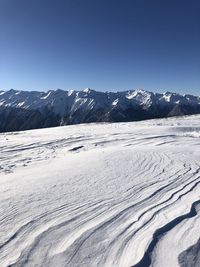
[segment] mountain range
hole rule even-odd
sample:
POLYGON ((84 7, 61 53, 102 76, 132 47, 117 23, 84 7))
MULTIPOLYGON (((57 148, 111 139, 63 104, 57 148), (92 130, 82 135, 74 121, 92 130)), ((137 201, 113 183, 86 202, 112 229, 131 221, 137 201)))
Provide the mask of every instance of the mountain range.
POLYGON ((76 91, 72 90, 66 91, 59 89, 45 92, 33 91, 20 91, 12 89, 8 91, 0 91, 0 132, 24 130, 74 124, 97 122, 119 122, 136 121, 148 119, 176 116, 196 114, 200 113, 200 97, 187 94, 183 95, 169 92, 161 93, 155 93, 143 90, 132 90, 120 92, 98 92, 88 88, 81 91, 76 91))

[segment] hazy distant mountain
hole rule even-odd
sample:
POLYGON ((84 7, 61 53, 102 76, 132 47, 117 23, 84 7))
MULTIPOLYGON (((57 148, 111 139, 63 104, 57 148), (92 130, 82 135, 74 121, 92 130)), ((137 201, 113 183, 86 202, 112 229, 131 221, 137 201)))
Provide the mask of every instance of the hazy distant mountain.
POLYGON ((200 113, 200 97, 189 95, 183 95, 167 92, 162 94, 158 93, 154 93, 142 90, 133 90, 121 92, 98 92, 90 89, 86 89, 82 91, 64 91, 59 89, 55 91, 51 90, 47 92, 29 91, 18 91, 12 89, 8 91, 0 91, 0 132, 12 131, 55 126, 72 124, 96 122, 115 122, 132 121, 156 118, 194 114, 200 113))

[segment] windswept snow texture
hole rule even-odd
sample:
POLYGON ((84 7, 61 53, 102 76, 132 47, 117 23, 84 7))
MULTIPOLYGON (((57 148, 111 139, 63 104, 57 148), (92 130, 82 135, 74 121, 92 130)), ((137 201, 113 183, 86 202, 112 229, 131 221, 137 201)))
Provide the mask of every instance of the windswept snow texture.
POLYGON ((110 124, 90 124, 52 128, 13 133, 2 133, 0 137, 0 267, 40 266, 57 267, 69 266, 73 267, 80 266, 94 267, 99 266, 114 267, 143 266, 175 267, 180 266, 199 266, 200 212, 200 115, 177 118, 153 120, 141 122, 110 124))

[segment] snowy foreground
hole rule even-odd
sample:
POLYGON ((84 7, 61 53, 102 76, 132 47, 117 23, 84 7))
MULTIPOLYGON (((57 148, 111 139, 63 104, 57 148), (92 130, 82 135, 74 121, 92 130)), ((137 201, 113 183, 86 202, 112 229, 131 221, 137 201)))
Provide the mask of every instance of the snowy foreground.
POLYGON ((0 134, 0 266, 43 266, 47 267, 76 266, 125 266, 137 266, 141 267, 152 266, 168 267, 183 266, 200 266, 200 116, 192 116, 183 118, 174 118, 141 122, 110 124, 90 124, 52 128, 22 132, 0 134))

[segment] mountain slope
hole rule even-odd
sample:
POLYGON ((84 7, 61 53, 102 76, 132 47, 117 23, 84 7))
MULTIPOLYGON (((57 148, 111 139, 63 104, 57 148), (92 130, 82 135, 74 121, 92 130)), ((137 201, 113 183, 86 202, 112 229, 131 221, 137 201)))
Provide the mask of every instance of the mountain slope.
POLYGON ((114 122, 133 121, 156 118, 194 114, 200 113, 200 97, 196 97, 191 95, 183 95, 167 92, 163 94, 154 93, 142 90, 136 90, 121 92, 97 92, 90 89, 86 89, 82 91, 64 91, 59 89, 55 91, 42 92, 32 91, 17 91, 12 89, 8 91, 0 91, 0 132, 9 131, 22 130, 72 124, 95 122, 114 122))

